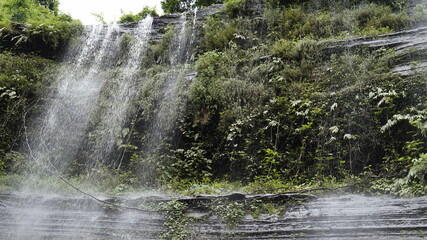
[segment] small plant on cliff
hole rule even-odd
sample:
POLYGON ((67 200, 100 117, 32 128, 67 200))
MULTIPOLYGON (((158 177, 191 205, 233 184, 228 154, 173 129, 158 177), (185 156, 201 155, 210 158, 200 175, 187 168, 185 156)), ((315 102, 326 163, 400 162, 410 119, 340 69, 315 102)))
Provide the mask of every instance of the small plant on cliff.
POLYGON ((213 212, 218 215, 230 230, 231 230, 239 224, 243 219, 246 214, 245 208, 245 204, 237 202, 217 206, 213 208, 213 212))
POLYGON ((190 234, 188 230, 189 219, 186 215, 186 211, 187 207, 186 205, 180 202, 176 201, 168 201, 170 202, 160 204, 159 208, 163 211, 165 219, 164 224, 163 224, 166 230, 161 235, 162 239, 169 240, 184 240, 189 239, 190 234))
POLYGON ((118 23, 126 23, 137 22, 145 18, 149 15, 153 17, 158 15, 155 9, 147 6, 146 5, 143 9, 143 10, 136 14, 134 14, 130 13, 122 15, 118 21, 118 23))

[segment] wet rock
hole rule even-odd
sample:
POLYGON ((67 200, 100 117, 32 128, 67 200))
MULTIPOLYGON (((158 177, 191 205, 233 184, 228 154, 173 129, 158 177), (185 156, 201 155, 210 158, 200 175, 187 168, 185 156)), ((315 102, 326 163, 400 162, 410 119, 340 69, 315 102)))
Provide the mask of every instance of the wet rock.
POLYGON ((246 195, 244 194, 238 193, 235 193, 228 195, 227 198, 229 201, 240 201, 245 199, 246 197, 246 195))
MULTIPOLYGON (((399 199, 388 197, 370 197, 355 195, 346 195, 320 198, 287 208, 283 214, 263 214, 255 218, 249 215, 245 217, 232 229, 227 228, 221 219, 215 216, 203 218, 206 214, 192 214, 201 217, 200 221, 190 223, 189 228, 194 237, 189 239, 231 239, 265 239, 374 239, 379 240, 424 239, 427 233, 427 223, 426 212, 427 198, 423 197, 411 199, 399 199)), ((0 200, 7 208, 0 208, 0 239, 101 239, 105 240, 122 239, 161 239, 161 235, 164 230, 164 213, 149 212, 126 210, 107 212, 100 208, 99 204, 87 198, 67 196, 46 196, 40 197, 32 195, 27 196, 10 194, 0 194, 0 200)), ((214 197, 225 199, 229 199, 233 196, 244 197, 244 202, 249 199, 280 200, 290 198, 312 198, 308 195, 289 194, 249 195, 237 193, 221 196, 201 196, 187 199, 210 200, 214 197)), ((165 196, 147 197, 137 199, 124 198, 120 200, 128 204, 137 200, 158 201, 173 200, 165 196)))
POLYGON ((208 7, 202 8, 197 11, 197 21, 200 21, 205 19, 210 16, 220 13, 221 13, 222 10, 224 6, 223 4, 215 4, 208 7))
POLYGON ((326 56, 333 54, 340 54, 347 51, 353 51, 359 49, 366 49, 370 51, 374 51, 384 49, 394 49, 398 57, 398 63, 392 71, 394 73, 400 74, 405 76, 422 72, 427 72, 427 26, 414 29, 381 35, 374 37, 366 37, 344 40, 330 42, 326 44, 323 54, 326 56))
POLYGON ((313 196, 306 194, 293 194, 288 193, 280 194, 270 194, 248 195, 240 193, 233 193, 228 195, 205 195, 193 197, 180 198, 177 201, 184 203, 190 208, 200 208, 203 206, 208 206, 209 204, 216 203, 216 204, 234 202, 246 202, 259 201, 267 203, 283 204, 290 203, 311 201, 317 198, 313 196))
POLYGON ((189 72, 191 73, 187 73, 185 76, 185 79, 187 82, 191 82, 198 74, 198 72, 189 72))
MULTIPOLYGON (((180 23, 183 16, 187 19, 191 19, 194 15, 194 11, 190 11, 182 14, 171 14, 155 17, 153 21, 153 25, 152 40, 159 41, 165 32, 166 34, 166 29, 180 23)), ((208 7, 197 10, 196 18, 197 21, 201 21, 212 15, 220 13, 223 7, 223 4, 216 4, 208 7)))

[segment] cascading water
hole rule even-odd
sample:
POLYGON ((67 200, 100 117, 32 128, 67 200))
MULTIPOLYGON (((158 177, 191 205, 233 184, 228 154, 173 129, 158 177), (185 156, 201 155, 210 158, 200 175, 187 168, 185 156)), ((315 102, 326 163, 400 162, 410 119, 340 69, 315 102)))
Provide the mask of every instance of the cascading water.
MULTIPOLYGON (((103 235, 108 234, 110 240, 122 236, 131 236, 123 223, 124 219, 130 224, 138 222, 141 215, 135 218, 128 214, 117 215, 115 219, 105 219, 107 214, 96 201, 79 197, 60 197, 51 192, 48 179, 56 179, 56 186, 60 186, 61 178, 69 184, 62 176, 66 174, 71 166, 87 148, 85 139, 94 124, 100 133, 94 137, 95 143, 89 146, 93 159, 86 159, 87 168, 92 168, 98 162, 103 162, 113 149, 127 117, 132 100, 137 96, 142 81, 137 76, 151 31, 153 17, 148 17, 137 25, 134 31, 128 33, 134 40, 130 42, 126 54, 120 53, 123 31, 119 25, 101 25, 89 27, 80 40, 81 44, 74 48, 71 48, 65 57, 67 61, 57 74, 57 81, 54 90, 46 95, 47 102, 44 113, 31 129, 27 130, 26 147, 34 167, 28 171, 21 190, 13 195, 18 197, 15 205, 2 215, 2 219, 9 219, 8 227, 0 234, 1 239, 74 239, 82 237, 93 239, 106 239, 103 235), (91 233, 87 233, 87 228, 93 224, 97 226, 91 229, 91 233), (63 208, 63 202, 70 207, 71 212, 63 208), (74 217, 72 211, 83 211, 74 217), (125 55, 125 62, 120 56, 125 55), (43 191, 39 188, 43 184, 43 191), (38 184, 40 180, 45 182, 38 184)), ((152 216, 144 216, 145 222, 152 216)))
MULTIPOLYGON (((19 199, 17 203, 19 207, 8 215, 10 227, 1 236, 10 239, 45 239, 51 236, 49 232, 50 227, 46 227, 45 222, 57 217, 49 213, 50 206, 43 203, 52 196, 48 192, 40 195, 41 189, 37 185, 41 178, 35 178, 39 173, 47 177, 60 175, 66 173, 67 169, 75 159, 83 140, 92 113, 96 107, 97 99, 106 80, 110 77, 110 73, 104 70, 113 66, 115 57, 117 53, 117 25, 100 25, 90 27, 86 35, 80 40, 84 43, 77 48, 69 51, 65 58, 70 60, 58 72, 55 90, 48 94, 47 98, 52 100, 46 105, 46 112, 35 125, 31 135, 27 139, 26 145, 34 168, 27 172, 26 180, 22 184, 22 190, 18 193, 19 199)), ((43 188, 49 188, 48 183, 42 183, 43 188)))
POLYGON ((28 138, 27 145, 31 158, 36 161, 36 165, 61 174, 68 168, 71 162, 75 159, 84 136, 90 117, 96 106, 97 99, 104 84, 106 79, 110 78, 111 74, 104 70, 113 66, 115 56, 117 53, 117 25, 111 25, 107 26, 100 25, 91 27, 83 44, 75 51, 71 51, 67 54, 73 57, 71 62, 60 69, 58 74, 56 90, 48 94, 51 100, 46 109, 46 113, 36 125, 34 133, 28 138))
MULTIPOLYGON (((148 41, 150 36, 153 18, 149 16, 140 22, 137 27, 132 33, 134 38, 129 47, 127 57, 124 64, 115 72, 113 77, 109 80, 104 88, 104 94, 99 101, 101 115, 98 120, 96 128, 92 132, 94 144, 91 147, 90 152, 92 153, 90 157, 94 163, 105 163, 114 148, 123 135, 126 135, 126 131, 123 130, 124 124, 128 118, 130 109, 131 102, 138 96, 140 88, 142 84, 142 80, 138 78, 138 73, 140 69, 141 63, 145 53, 148 41)), ((120 166, 120 161, 112 161, 115 167, 120 166)))
POLYGON ((179 111, 182 101, 180 95, 185 87, 186 75, 188 71, 188 62, 190 61, 193 48, 196 28, 195 30, 197 15, 197 8, 194 12, 192 21, 188 21, 186 14, 182 14, 175 30, 175 34, 177 35, 177 41, 171 46, 169 60, 171 64, 171 68, 160 91, 160 99, 157 107, 147 129, 148 137, 144 144, 144 154, 154 154, 167 140, 168 135, 172 133, 174 126, 174 122, 178 119, 179 111))
POLYGON ((129 44, 125 62, 120 64, 120 29, 118 25, 111 25, 105 26, 101 25, 92 27, 85 41, 77 52, 70 52, 71 64, 61 69, 58 78, 57 92, 52 93, 52 103, 47 108, 47 114, 38 127, 37 134, 31 137, 28 144, 29 151, 38 164, 52 171, 62 174, 71 164, 84 156, 83 162, 89 171, 98 163, 106 163, 118 166, 116 162, 106 162, 110 154, 116 145, 127 117, 131 102, 138 94, 141 81, 137 76, 150 34, 153 18, 147 17, 139 23, 137 27, 130 33, 134 39, 129 44), (82 149, 91 154, 89 155, 77 156, 82 149), (89 130, 89 141, 84 141, 86 130, 89 130))
MULTIPOLYGON (((59 72, 55 91, 46 96, 47 102, 46 111, 29 135, 27 142, 31 159, 35 161, 33 173, 39 171, 54 175, 66 173, 72 162, 79 158, 91 169, 98 163, 119 167, 120 161, 108 161, 112 152, 126 134, 132 130, 127 130, 128 118, 133 112, 131 108, 132 102, 138 97, 140 88, 144 88, 147 80, 139 77, 153 19, 147 18, 128 34, 133 38, 123 55, 121 44, 125 34, 119 25, 91 26, 81 40, 82 44, 67 53, 68 62, 59 72), (82 157, 81 152, 90 152, 82 157)), ((232 234, 218 218, 209 218, 204 222, 195 223, 190 227, 195 239, 398 239, 423 239, 427 233, 426 198, 410 199, 396 199, 385 197, 364 197, 349 194, 349 196, 322 198, 287 210, 285 215, 277 214, 272 215, 262 214, 257 218, 245 216, 232 234)), ((0 239, 155 239, 159 239, 164 219, 159 212, 127 209, 121 211, 108 205, 101 205, 98 200, 81 196, 61 196, 51 193, 41 193, 32 183, 31 173, 21 192, 12 194, 0 194, 0 239)), ((176 28, 176 39, 170 50, 168 71, 160 84, 159 96, 145 132, 149 135, 142 150, 152 155, 165 140, 172 130, 182 103, 180 98, 189 68, 187 64, 191 59, 192 47, 195 43, 196 10, 191 29, 183 14, 176 28)), ((138 209, 147 199, 126 197, 124 205, 138 209)), ((202 214, 199 208, 190 210, 190 214, 202 214)), ((112 202, 124 199, 107 199, 112 202)))

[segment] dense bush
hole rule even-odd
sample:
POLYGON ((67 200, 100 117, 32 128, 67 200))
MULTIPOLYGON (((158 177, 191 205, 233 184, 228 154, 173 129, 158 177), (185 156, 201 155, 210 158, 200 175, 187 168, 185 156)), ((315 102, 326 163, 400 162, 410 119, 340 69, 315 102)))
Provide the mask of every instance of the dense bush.
POLYGON ((254 13, 253 12, 252 7, 253 1, 249 0, 227 0, 223 2, 225 3, 224 10, 228 17, 233 18, 237 17, 238 16, 249 16, 254 13))
POLYGON ((321 176, 334 176, 340 178, 367 171, 397 175, 407 172, 412 160, 424 151, 425 140, 417 126, 403 120, 387 129, 390 116, 399 116, 408 111, 406 102, 413 106, 423 104, 423 98, 410 96, 405 92, 417 90, 424 78, 418 75, 408 90, 408 80, 389 73, 396 56, 393 52, 384 49, 377 51, 359 51, 337 55, 325 55, 324 47, 328 45, 328 39, 364 35, 375 35, 405 29, 410 25, 409 17, 403 10, 390 3, 370 3, 358 4, 354 2, 328 4, 321 2, 315 7, 302 4, 288 5, 284 8, 276 7, 283 4, 278 2, 265 6, 264 18, 268 25, 268 35, 262 34, 263 24, 250 26, 245 22, 249 17, 252 24, 256 22, 250 15, 251 8, 250 1, 227 1, 224 12, 229 18, 215 16, 207 19, 204 26, 202 45, 204 52, 194 64, 198 74, 189 89, 187 113, 181 124, 182 137, 179 147, 181 153, 193 152, 202 153, 196 161, 188 159, 182 154, 174 154, 162 168, 170 178, 177 175, 190 181, 206 181, 206 177, 188 174, 203 169, 203 176, 215 179, 258 181, 277 179, 303 181, 321 176), (323 9, 335 9, 330 12, 323 9))
POLYGON ((0 165, 6 170, 13 166, 10 157, 14 155, 8 153, 18 146, 23 136, 23 121, 28 112, 39 103, 35 100, 48 84, 49 79, 45 77, 47 72, 54 67, 54 63, 45 59, 28 55, 15 55, 11 53, 4 53, 0 55, 0 118, 2 119, 0 127, 0 165))
POLYGON ((39 1, 40 5, 31 0, 6 0, 0 4, 0 50, 5 49, 13 49, 13 51, 30 52, 37 52, 45 57, 52 58, 56 57, 58 53, 67 43, 75 35, 82 31, 82 26, 80 22, 73 20, 70 16, 57 13, 57 1, 39 1))
MULTIPOLYGON (((311 49, 306 45, 317 46, 316 42, 301 41, 296 43, 285 41, 271 51, 277 56, 268 63, 254 63, 269 65, 265 81, 258 75, 257 80, 265 84, 251 82, 238 70, 241 64, 249 64, 241 61, 249 56, 240 51, 212 52, 201 56, 197 63, 198 76, 191 86, 189 98, 192 124, 186 125, 185 132, 197 134, 197 139, 191 134, 187 135, 189 142, 199 142, 206 153, 203 157, 213 160, 210 164, 214 178, 226 176, 230 179, 246 179, 250 181, 261 178, 274 179, 289 179, 303 176, 310 178, 320 175, 341 177, 362 172, 368 167, 374 171, 383 172, 386 165, 388 174, 401 174, 408 170, 412 156, 407 159, 405 164, 399 166, 403 156, 410 156, 404 145, 416 139, 424 143, 424 138, 419 132, 415 135, 416 128, 403 121, 385 134, 383 130, 392 115, 403 114, 408 111, 407 106, 419 106, 425 101, 421 98, 403 94, 408 91, 412 92, 422 85, 422 77, 408 85, 408 80, 388 74, 390 61, 394 56, 393 52, 364 52, 334 56, 327 62, 319 61, 319 47, 311 49), (316 71, 317 68, 328 69, 327 71, 316 71)), ((423 151, 417 144, 417 151, 410 154, 415 157, 423 151)))
POLYGON ((130 14, 125 14, 119 18, 118 23, 126 23, 137 22, 143 19, 149 15, 153 17, 158 15, 155 9, 145 6, 142 11, 136 14, 128 13, 130 14))
POLYGON ((59 8, 58 10, 59 5, 59 1, 57 0, 36 0, 36 1, 38 4, 47 8, 52 12, 55 14, 58 14, 59 8))
POLYGON ((58 10, 58 1, 54 0, 47 0, 49 1, 41 0, 36 1, 32 0, 5 0, 0 3, 0 12, 5 16, 5 20, 12 21, 18 23, 25 23, 31 21, 41 21, 51 19, 59 19, 58 10))
POLYGON ((206 22, 203 31, 204 31, 203 48, 208 51, 214 50, 218 49, 219 50, 225 49, 228 45, 231 40, 234 39, 234 35, 237 31, 231 23, 225 23, 217 16, 209 17, 206 22))
POLYGON ((372 3, 370 4, 363 4, 353 9, 344 9, 333 12, 329 12, 319 11, 313 12, 301 5, 289 7, 282 10, 276 8, 268 7, 265 11, 265 17, 271 31, 270 35, 277 38, 283 37, 289 39, 309 37, 315 38, 344 37, 348 35, 369 35, 385 33, 402 30, 408 27, 410 23, 410 19, 406 13, 402 11, 394 13, 391 7, 372 3))
POLYGON ((50 83, 49 72, 54 69, 55 64, 47 59, 34 56, 34 53, 49 58, 55 58, 68 41, 82 30, 82 25, 78 22, 74 21, 70 16, 58 13, 58 0, 5 0, 0 2, 0 117, 2 121, 0 128, 0 171, 10 170, 14 163, 22 157, 14 151, 21 142, 24 133, 23 128, 25 118, 30 116, 39 104, 38 97, 50 83))
POLYGON ((178 13, 191 10, 197 7, 203 7, 222 2, 222 0, 171 0, 162 0, 161 2, 161 6, 164 12, 168 14, 171 13, 178 13))
MULTIPOLYGON (((393 1, 315 1, 307 5, 305 1, 266 1, 265 5, 254 5, 257 1, 243 0, 228 0, 222 13, 209 17, 199 24, 203 26, 195 61, 184 66, 171 64, 172 47, 177 36, 173 26, 164 30, 163 38, 150 46, 140 76, 144 81, 134 111, 138 113, 129 121, 132 126, 125 131, 128 138, 123 145, 122 183, 157 187, 160 179, 167 183, 181 181, 187 183, 225 180, 274 183, 281 182, 301 183, 323 179, 344 179, 350 175, 367 174, 398 177, 405 180, 404 184, 411 183, 424 184, 427 114, 423 90, 426 78, 422 74, 405 77, 391 73, 391 68, 408 56, 399 56, 391 49, 334 49, 334 55, 326 47, 336 45, 337 39, 359 36, 371 36, 404 29, 411 23, 405 8, 393 1), (175 128, 155 152, 144 152, 145 140, 150 137, 147 128, 156 115, 169 80, 175 77, 182 80, 175 100, 185 102, 187 107, 179 106, 178 119, 161 128, 175 128), (185 75, 190 72, 198 72, 192 81, 185 75), (259 6, 264 7, 264 14, 260 16, 259 6)), ((55 15, 54 7, 49 10, 28 0, 8 0, 8 5, 2 5, 0 14, 3 49, 47 52, 59 49, 79 28, 79 24, 62 15, 55 15), (20 9, 29 9, 24 15, 18 15, 20 9)), ((11 123, 22 121, 22 114, 36 97, 42 83, 42 72, 51 62, 26 55, 2 54, 0 58, 0 79, 1 117, 7 120, 1 129, 0 168, 7 169, 16 156, 11 150, 19 136, 19 126, 11 123)), ((169 12, 178 12, 194 7, 190 1, 163 1, 169 12)), ((154 14, 151 9, 145 8, 141 13, 124 15, 119 22, 139 21, 148 14, 154 14)), ((120 37, 121 59, 125 59, 132 37, 126 33, 120 37)), ((414 13, 418 16, 412 23, 424 21, 423 10, 419 7, 414 13)), ((209 4, 216 1, 196 1, 195 4, 209 4)))
POLYGON ((252 19, 240 17, 235 18, 228 22, 221 20, 220 16, 212 16, 207 19, 204 26, 203 31, 204 36, 201 44, 201 48, 205 51, 210 51, 215 50, 222 51, 227 48, 233 47, 235 45, 239 47, 244 49, 249 48, 257 44, 262 34, 258 32, 258 28, 261 24, 260 19, 252 19))

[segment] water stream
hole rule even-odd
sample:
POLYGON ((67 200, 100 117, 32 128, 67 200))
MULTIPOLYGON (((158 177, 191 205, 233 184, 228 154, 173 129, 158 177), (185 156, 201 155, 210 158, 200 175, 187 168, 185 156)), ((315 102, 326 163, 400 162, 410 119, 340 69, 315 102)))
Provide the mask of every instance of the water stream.
POLYGON ((183 101, 180 96, 186 83, 186 74, 188 71, 188 65, 192 53, 194 41, 194 36, 196 21, 196 15, 197 11, 196 11, 191 21, 187 20, 186 14, 182 14, 175 28, 176 41, 173 42, 169 50, 170 53, 168 57, 170 62, 171 67, 160 90, 160 96, 151 121, 147 129, 148 136, 144 144, 144 152, 147 154, 153 154, 168 140, 168 136, 172 134, 174 129, 174 122, 178 119, 179 113, 179 109, 183 101))
POLYGON ((99 101, 99 109, 96 126, 92 132, 92 143, 90 151, 90 158, 93 162, 92 165, 99 163, 111 164, 115 167, 121 164, 119 160, 107 161, 110 155, 115 149, 118 140, 122 137, 125 123, 129 117, 132 101, 138 97, 140 88, 145 80, 138 76, 142 61, 145 56, 153 22, 153 18, 149 16, 137 24, 137 27, 131 33, 133 38, 128 49, 125 62, 113 73, 114 75, 104 87, 104 94, 99 101))
MULTIPOLYGON (((36 166, 42 166, 51 171, 61 174, 69 167, 71 163, 76 157, 80 146, 83 142, 84 136, 93 111, 96 107, 96 103, 106 79, 111 78, 111 74, 108 70, 114 63, 114 59, 118 49, 117 42, 116 25, 99 25, 97 26, 88 27, 88 33, 82 37, 83 44, 80 44, 78 48, 70 50, 67 54, 71 60, 58 71, 56 87, 52 92, 47 93, 47 97, 51 99, 47 104, 45 112, 38 122, 32 127, 26 145, 24 146, 31 156, 31 160, 36 162, 36 166)), ((39 167, 32 172, 34 173, 40 171, 39 167)), ((30 177, 32 173, 28 173, 30 177)))

